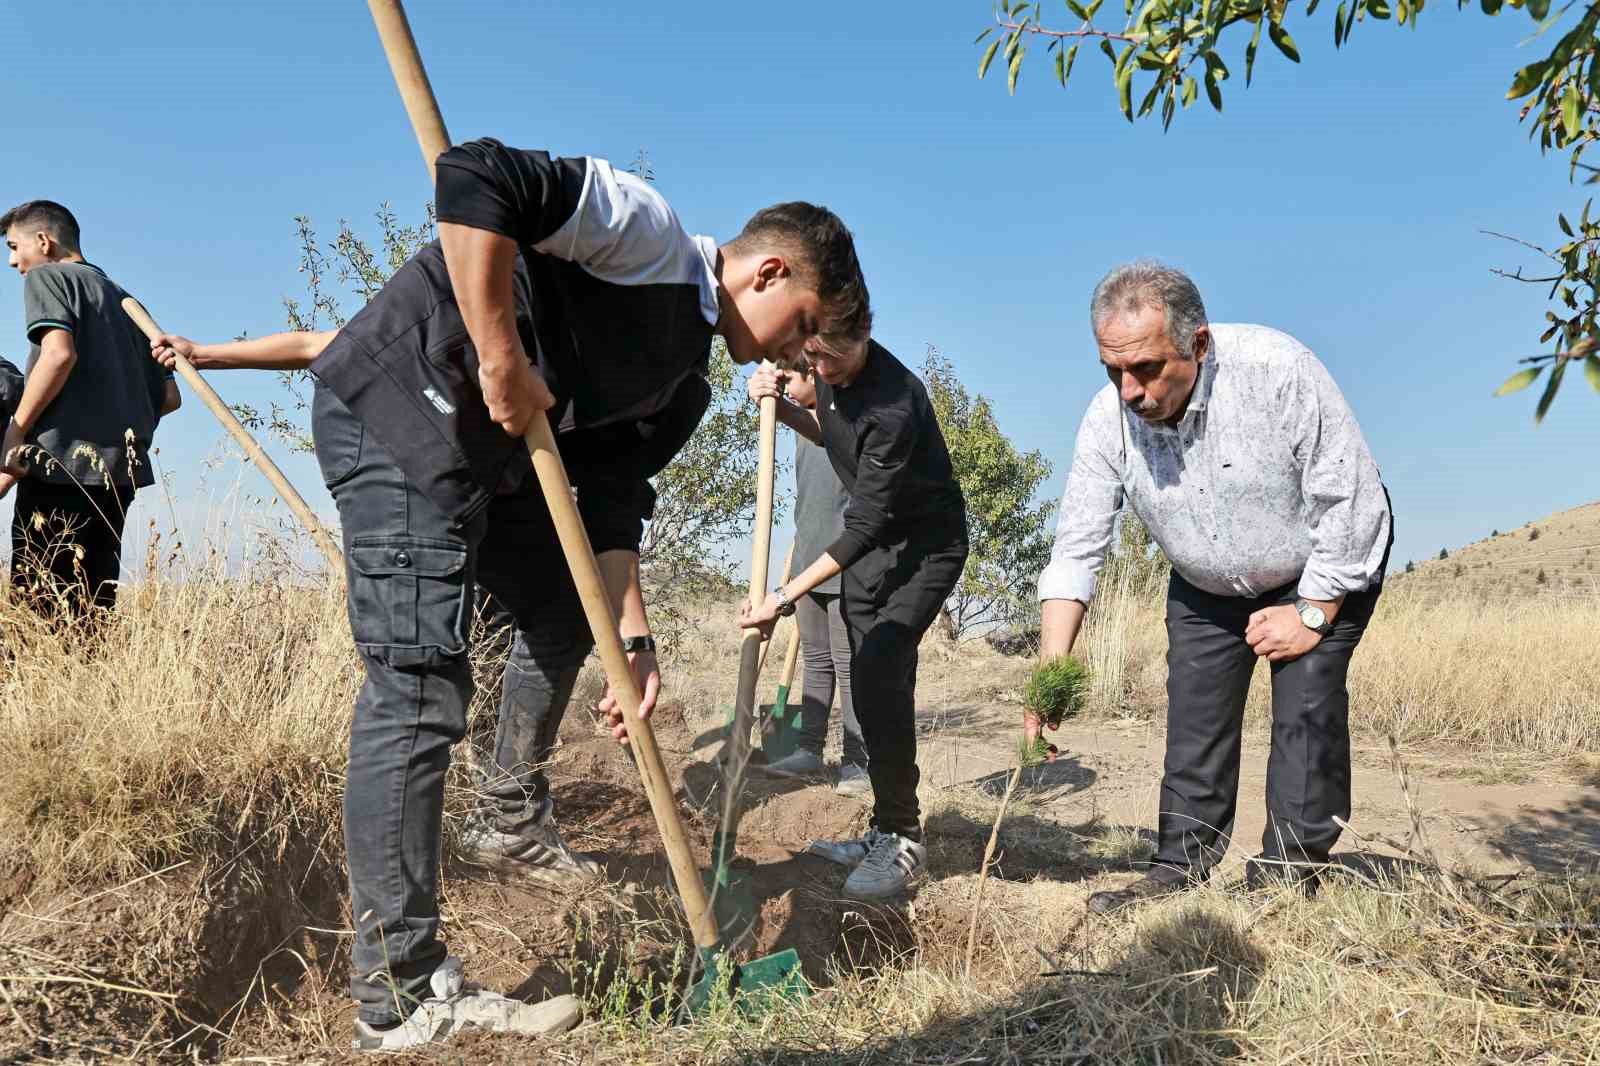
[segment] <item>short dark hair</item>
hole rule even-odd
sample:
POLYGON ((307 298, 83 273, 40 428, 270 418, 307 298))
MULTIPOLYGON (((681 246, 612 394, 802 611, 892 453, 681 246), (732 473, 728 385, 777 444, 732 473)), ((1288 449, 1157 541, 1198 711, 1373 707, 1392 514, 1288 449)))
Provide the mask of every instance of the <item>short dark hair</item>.
POLYGON ((33 200, 22 203, 0 215, 0 233, 9 232, 12 227, 35 227, 35 231, 47 232, 66 249, 73 252, 80 251, 80 226, 73 214, 62 204, 48 200, 33 200))
POLYGON ((803 282, 815 288, 823 303, 827 319, 822 330, 825 334, 861 339, 870 333, 872 316, 869 295, 851 233, 840 218, 828 208, 801 201, 774 204, 755 213, 729 245, 733 250, 750 253, 772 249, 784 253, 803 282))

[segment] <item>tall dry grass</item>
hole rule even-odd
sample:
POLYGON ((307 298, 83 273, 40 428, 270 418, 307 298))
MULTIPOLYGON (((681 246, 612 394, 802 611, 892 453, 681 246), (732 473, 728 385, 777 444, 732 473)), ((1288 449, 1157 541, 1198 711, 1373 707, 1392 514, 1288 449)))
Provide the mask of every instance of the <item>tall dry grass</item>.
MULTIPOLYGON (((1600 628, 1600 596, 1530 597, 1487 602, 1447 601, 1401 587, 1386 590, 1354 658, 1350 675, 1352 729, 1380 736, 1393 735, 1404 744, 1457 744, 1500 751, 1574 755, 1600 748, 1600 656, 1591 651, 1600 628)), ((1164 587, 1130 580, 1125 572, 1104 582, 1089 613, 1080 645, 1096 677, 1091 705, 1103 713, 1164 714, 1165 654, 1164 587)), ((1270 716, 1270 669, 1260 663, 1253 680, 1247 715, 1261 726, 1270 716)))
POLYGON ((53 629, 10 599, 0 599, 0 626, 5 631, 6 661, 0 669, 0 764, 6 767, 6 786, 0 789, 0 842, 25 852, 35 875, 66 879, 135 876, 162 865, 213 852, 245 832, 322 833, 336 825, 346 726, 359 671, 344 616, 342 592, 289 581, 278 567, 265 562, 237 575, 221 569, 192 572, 182 581, 150 576, 124 591, 118 611, 97 631, 53 629))

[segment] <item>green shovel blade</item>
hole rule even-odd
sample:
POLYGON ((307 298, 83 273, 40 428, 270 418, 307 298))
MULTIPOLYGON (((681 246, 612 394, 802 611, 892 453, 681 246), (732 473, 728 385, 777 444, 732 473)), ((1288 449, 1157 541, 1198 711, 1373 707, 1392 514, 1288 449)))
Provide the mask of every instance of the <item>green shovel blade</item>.
POLYGON ((746 1016, 763 1013, 809 996, 810 987, 802 972, 799 956, 793 948, 785 950, 741 964, 731 962, 724 953, 717 951, 702 951, 702 978, 689 988, 687 1004, 691 1014, 700 1014, 723 1005, 730 1005, 746 1016))

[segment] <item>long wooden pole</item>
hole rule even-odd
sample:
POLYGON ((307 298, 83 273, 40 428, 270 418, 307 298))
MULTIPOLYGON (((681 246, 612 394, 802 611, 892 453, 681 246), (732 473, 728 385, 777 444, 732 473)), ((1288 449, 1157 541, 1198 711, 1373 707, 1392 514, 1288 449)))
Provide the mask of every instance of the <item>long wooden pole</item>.
MULTIPOLYGON (((752 549, 748 595, 752 609, 759 608, 768 595, 774 487, 776 423, 776 400, 772 396, 760 400, 760 418, 756 509, 752 534, 752 549)), ((760 671, 764 641, 759 630, 749 629, 744 632, 741 648, 740 669, 736 694, 733 738, 735 755, 748 749, 750 726, 755 714, 755 691, 760 671)), ((742 770, 742 763, 729 763, 730 769, 736 766, 742 770)))
MULTIPOLYGON (((312 536, 328 561, 331 575, 337 580, 344 576, 344 561, 341 549, 317 519, 309 506, 218 394, 183 355, 176 355, 175 369, 245 452, 312 536)), ((130 296, 122 300, 122 308, 146 337, 153 341, 163 332, 139 301, 130 296)))
MULTIPOLYGON (((761 670, 765 640, 758 629, 746 629, 742 637, 734 713, 725 750, 720 823, 713 844, 714 871, 719 884, 730 882, 740 814, 739 803, 743 778, 751 755, 751 734, 756 712, 756 686, 761 670)), ((760 607, 767 595, 774 488, 774 458, 776 431, 776 398, 768 397, 761 400, 756 511, 752 535, 752 550, 748 596, 752 609, 760 607)))
MULTIPOLYGON (((672 787, 650 722, 637 716, 642 697, 621 643, 619 626, 584 527, 573 500, 571 487, 546 415, 538 411, 528 427, 524 439, 599 652, 605 675, 619 704, 641 777, 697 947, 710 950, 720 944, 717 926, 674 799, 672 787)), ((368 0, 370 8, 401 95, 432 174, 434 160, 450 147, 448 136, 400 0, 368 0)))

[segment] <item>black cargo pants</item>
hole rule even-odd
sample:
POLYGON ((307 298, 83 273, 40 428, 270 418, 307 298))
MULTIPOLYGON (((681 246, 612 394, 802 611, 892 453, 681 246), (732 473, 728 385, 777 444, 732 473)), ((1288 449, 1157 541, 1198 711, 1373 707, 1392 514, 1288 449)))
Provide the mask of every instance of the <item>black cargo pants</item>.
POLYGON ((546 759, 574 680, 591 644, 590 634, 546 508, 531 478, 527 492, 502 496, 464 526, 455 524, 411 484, 371 433, 322 385, 314 393, 313 430, 319 464, 339 510, 347 565, 349 621, 366 674, 353 710, 344 815, 354 928, 352 987, 363 1021, 381 1025, 409 1014, 447 952, 439 937, 438 887, 445 778, 452 746, 464 736, 473 687, 468 651, 476 584, 481 581, 514 618, 517 631, 506 670, 488 804, 512 822, 536 800, 544 780, 533 769, 546 759))

